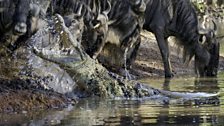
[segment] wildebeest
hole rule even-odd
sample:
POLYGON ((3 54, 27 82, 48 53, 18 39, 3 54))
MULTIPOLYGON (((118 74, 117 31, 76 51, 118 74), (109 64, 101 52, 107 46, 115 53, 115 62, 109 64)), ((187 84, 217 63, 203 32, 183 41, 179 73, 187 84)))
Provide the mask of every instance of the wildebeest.
POLYGON ((219 57, 219 44, 216 40, 214 32, 215 29, 210 29, 205 32, 201 33, 198 27, 198 22, 196 13, 194 9, 189 0, 145 0, 147 5, 145 13, 145 22, 143 28, 149 31, 154 33, 163 59, 165 73, 165 77, 172 77, 173 75, 170 62, 169 55, 169 50, 167 38, 170 36, 174 36, 181 41, 179 44, 183 46, 184 54, 184 61, 189 62, 194 55, 195 57, 195 69, 197 74, 201 76, 216 76, 218 67, 219 57), (202 43, 203 42, 199 42, 204 35, 206 40, 202 43))
POLYGON ((0 14, 0 31, 1 45, 4 44, 6 45, 4 46, 10 46, 11 43, 14 42, 19 38, 17 37, 27 34, 32 34, 29 32, 32 32, 32 22, 31 18, 33 17, 37 17, 39 13, 39 7, 32 3, 31 0, 1 0, 0 3, 0 9, 1 7, 0 14))
POLYGON ((99 61, 109 68, 114 68, 118 70, 124 66, 125 62, 124 55, 127 54, 126 57, 128 65, 129 67, 131 63, 136 55, 133 51, 137 50, 140 44, 140 31, 142 27, 143 23, 143 15, 140 16, 139 13, 143 13, 145 10, 145 5, 143 0, 82 0, 84 1, 74 0, 69 1, 68 0, 64 0, 56 2, 57 7, 61 8, 61 11, 56 12, 65 16, 65 14, 60 12, 78 12, 73 10, 78 2, 80 2, 88 9, 83 9, 82 13, 86 13, 83 15, 85 27, 82 38, 82 45, 87 53, 92 57, 96 59, 99 54, 99 61))
POLYGON ((108 15, 109 24, 108 25, 108 36, 107 34, 105 45, 102 51, 99 56, 98 60, 102 63, 108 68, 118 72, 123 69, 121 68, 127 67, 129 68, 131 64, 134 60, 136 56, 137 51, 140 45, 140 33, 143 24, 144 18, 143 14, 145 10, 145 5, 143 0, 109 0, 111 5, 111 9, 108 15))

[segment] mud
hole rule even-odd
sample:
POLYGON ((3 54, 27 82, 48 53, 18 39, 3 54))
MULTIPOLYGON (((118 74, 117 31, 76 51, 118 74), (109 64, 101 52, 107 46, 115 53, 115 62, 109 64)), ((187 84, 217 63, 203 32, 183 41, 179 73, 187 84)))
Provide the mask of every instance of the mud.
POLYGON ((63 95, 49 90, 46 90, 40 87, 37 87, 37 85, 33 85, 31 81, 29 80, 25 80, 19 79, 9 80, 4 78, 0 78, 0 101, 1 99, 0 106, 0 113, 1 113, 24 112, 38 110, 43 110, 55 108, 62 108, 66 107, 71 100, 70 100, 63 95))

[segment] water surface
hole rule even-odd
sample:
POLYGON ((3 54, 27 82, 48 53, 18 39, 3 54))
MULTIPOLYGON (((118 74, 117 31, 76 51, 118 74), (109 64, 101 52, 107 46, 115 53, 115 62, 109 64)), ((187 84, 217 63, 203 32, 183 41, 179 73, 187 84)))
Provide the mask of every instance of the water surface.
POLYGON ((219 96, 214 97, 210 98, 192 99, 172 99, 170 100, 157 98, 133 99, 126 100, 122 99, 100 99, 96 98, 86 99, 80 100, 78 104, 72 107, 67 108, 62 110, 57 110, 34 112, 23 112, 20 114, 0 115, 0 125, 28 125, 32 126, 49 125, 77 126, 82 125, 86 126, 91 125, 121 125, 125 126, 136 125, 162 125, 160 126, 169 125, 198 125, 202 126, 217 125, 224 125, 224 74, 220 74, 217 79, 196 79, 191 77, 181 78, 175 78, 171 80, 164 80, 163 78, 149 79, 142 80, 142 82, 150 84, 150 86, 161 89, 180 92, 194 92, 215 93, 219 93, 219 96))

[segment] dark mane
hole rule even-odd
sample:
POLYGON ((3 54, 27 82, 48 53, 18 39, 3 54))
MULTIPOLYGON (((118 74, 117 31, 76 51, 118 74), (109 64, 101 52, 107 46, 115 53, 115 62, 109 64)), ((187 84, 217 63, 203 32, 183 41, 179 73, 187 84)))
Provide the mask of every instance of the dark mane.
POLYGON ((183 45, 187 44, 191 44, 195 43, 198 39, 198 22, 196 13, 190 2, 187 0, 178 0, 176 4, 175 15, 178 16, 173 18, 174 22, 176 22, 175 29, 177 31, 175 31, 178 36, 177 36, 180 40, 184 42, 183 45))
POLYGON ((176 23, 172 24, 171 25, 171 32, 174 32, 175 36, 180 42, 179 44, 183 47, 183 54, 184 62, 189 62, 193 56, 193 53, 195 53, 195 47, 198 43, 199 38, 198 29, 198 22, 196 12, 189 0, 172 0, 174 1, 173 3, 175 8, 173 9, 175 10, 173 19, 171 21, 176 23), (173 25, 174 27, 174 29, 172 29, 173 25))
POLYGON ((125 45, 128 43, 129 43, 130 36, 138 36, 140 32, 141 24, 140 19, 137 17, 140 15, 136 15, 133 13, 135 13, 133 9, 132 10, 132 5, 130 2, 130 0, 110 0, 111 4, 111 10, 109 14, 108 15, 109 20, 113 22, 114 23, 109 26, 112 27, 118 31, 121 32, 119 33, 124 35, 120 38, 121 44, 121 45, 125 45))
MULTIPOLYGON (((219 52, 218 54, 219 46, 217 42, 216 43, 216 38, 208 33, 204 32, 203 34, 199 34, 198 23, 196 12, 193 6, 189 0, 145 0, 147 5, 145 13, 145 22, 143 26, 143 29, 147 30, 155 34, 156 39, 161 53, 164 65, 164 69, 165 77, 172 77, 173 75, 169 55, 168 36, 172 36, 176 37, 179 43, 176 43, 183 48, 183 54, 184 62, 187 63, 191 60, 194 55, 197 62, 194 66, 197 66, 195 70, 200 72, 200 76, 209 75, 216 75, 218 72, 213 70, 214 66, 218 66, 216 64, 214 65, 208 63, 212 60, 211 56, 213 51, 216 52, 213 57, 217 57, 214 61, 218 62, 219 52), (205 42, 208 44, 203 46, 199 39, 203 35, 207 35, 205 42), (207 70, 210 66, 212 70, 207 70), (212 51, 208 50, 208 49, 212 48, 212 51)), ((215 31, 215 26, 213 31, 213 29, 208 30, 211 32, 215 31)), ((199 76, 198 72, 197 73, 199 76)))
POLYGON ((124 20, 123 19, 130 8, 129 3, 127 0, 110 0, 111 2, 110 1, 111 5, 111 10, 108 16, 109 20, 117 20, 117 22, 122 21, 120 20, 124 20))

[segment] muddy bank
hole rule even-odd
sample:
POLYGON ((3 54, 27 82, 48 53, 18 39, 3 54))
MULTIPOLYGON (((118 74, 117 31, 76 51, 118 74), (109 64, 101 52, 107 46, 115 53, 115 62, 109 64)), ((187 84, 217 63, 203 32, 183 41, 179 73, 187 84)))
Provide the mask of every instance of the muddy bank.
MULTIPOLYGON (((49 90, 50 85, 46 83, 45 86, 49 86, 49 87, 45 89, 43 84, 39 84, 37 77, 35 81, 23 79, 16 79, 0 78, 0 100, 2 101, 0 104, 0 112, 16 112, 14 111, 20 112, 25 111, 45 109, 54 108, 62 108, 66 106, 71 103, 75 103, 75 100, 68 99, 66 96, 61 93, 58 93, 50 89, 49 90)), ((137 78, 152 77, 159 77, 164 76, 163 69, 163 64, 161 58, 160 52, 159 52, 157 44, 152 34, 147 34, 148 38, 142 37, 144 41, 142 41, 140 49, 138 53, 137 59, 131 70, 131 74, 135 75, 137 78)), ((181 52, 173 43, 170 43, 171 47, 171 62, 175 72, 175 76, 194 75, 193 62, 187 66, 182 63, 181 52)), ((86 88, 86 92, 91 92, 92 95, 97 95, 99 91, 105 88, 97 88, 96 84, 92 88, 87 85, 86 88), (97 89, 96 93, 90 91, 94 90, 97 89)), ((110 80, 107 76, 107 80, 110 84, 114 83, 118 86, 125 87, 123 82, 118 82, 112 79, 110 80)), ((147 92, 147 89, 141 89, 133 88, 139 96, 143 96, 146 95, 141 93, 140 94, 141 90, 147 92)), ((220 68, 224 68, 224 61, 221 57, 220 64, 220 68)), ((111 92, 106 91, 104 95, 111 92)), ((106 73, 102 72, 105 77, 106 73)), ((111 89, 106 87, 105 90, 111 89)), ((57 83, 54 80, 53 83, 57 83)), ((125 89, 122 89, 121 92, 125 89)), ((107 86, 102 86, 105 87, 107 86)))
POLYGON ((17 79, 11 80, 3 78, 0 78, 0 101, 1 99, 0 106, 0 113, 22 112, 25 112, 33 110, 43 110, 55 108, 62 108, 66 107, 70 102, 71 104, 70 100, 63 95, 50 90, 47 90, 41 87, 38 87, 38 84, 34 84, 28 80, 17 79))

